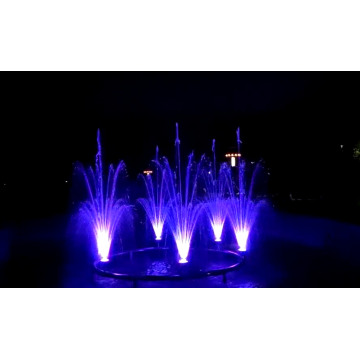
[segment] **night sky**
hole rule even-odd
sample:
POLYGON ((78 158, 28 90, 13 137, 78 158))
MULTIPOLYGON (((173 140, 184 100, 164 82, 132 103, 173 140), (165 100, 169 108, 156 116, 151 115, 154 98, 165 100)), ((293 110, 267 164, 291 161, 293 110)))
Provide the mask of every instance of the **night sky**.
MULTIPOLYGON (((49 198, 53 197, 52 208, 62 207, 69 192, 65 181, 72 182, 72 168, 75 161, 93 164, 96 151, 96 130, 100 127, 106 163, 125 160, 130 178, 135 178, 137 174, 146 168, 155 151, 155 146, 159 145, 161 154, 174 158, 175 121, 179 123, 183 157, 193 149, 197 158, 206 151, 210 156, 212 139, 216 138, 218 159, 231 147, 236 145, 236 128, 240 125, 244 158, 256 160, 263 158, 272 171, 274 190, 296 188, 314 183, 316 188, 321 187, 326 177, 335 171, 335 160, 342 144, 349 148, 360 139, 360 131, 358 110, 359 92, 354 73, 259 72, 255 73, 230 72, 116 73, 105 72, 35 73, 3 73, 1 85, 1 173, 2 197, 12 197, 18 204, 24 202, 42 208, 50 207, 49 198)), ((12 212, 19 211, 14 206, 12 212)))

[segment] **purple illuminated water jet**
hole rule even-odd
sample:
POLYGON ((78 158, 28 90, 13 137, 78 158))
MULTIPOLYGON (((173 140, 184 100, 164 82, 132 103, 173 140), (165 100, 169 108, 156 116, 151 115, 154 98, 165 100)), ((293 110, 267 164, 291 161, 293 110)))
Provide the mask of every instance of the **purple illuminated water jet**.
POLYGON ((225 200, 226 181, 226 177, 221 167, 218 178, 215 177, 217 172, 216 165, 215 140, 213 140, 213 144, 212 148, 214 159, 212 168, 209 172, 207 169, 203 170, 203 176, 205 184, 205 209, 207 213, 215 238, 215 242, 220 242, 223 229, 227 214, 227 204, 225 200))
POLYGON ((85 216, 92 228, 96 239, 98 253, 100 257, 101 261, 108 261, 109 253, 114 234, 124 212, 128 207, 125 203, 124 199, 117 199, 116 194, 116 188, 120 173, 125 171, 125 165, 122 160, 115 169, 111 164, 106 178, 103 171, 100 135, 99 129, 97 135, 98 152, 96 156, 95 167, 95 172, 91 166, 87 172, 81 163, 77 165, 84 177, 89 198, 87 201, 83 202, 80 211, 85 216))
MULTIPOLYGON (((246 191, 244 171, 245 171, 245 163, 239 156, 238 171, 238 185, 236 188, 232 176, 231 169, 228 165, 223 169, 227 179, 227 186, 229 193, 229 197, 227 201, 228 213, 231 224, 234 231, 239 248, 239 251, 246 251, 248 246, 248 238, 258 211, 257 204, 253 198, 253 187, 255 178, 259 168, 259 164, 257 164, 252 176, 248 192, 246 191)), ((238 153, 240 153, 240 130, 238 127, 237 132, 238 153)))
POLYGON ((155 234, 155 239, 159 241, 161 240, 162 233, 164 224, 167 216, 169 207, 168 204, 168 193, 165 187, 165 177, 160 163, 158 157, 158 147, 156 147, 156 152, 155 167, 156 165, 155 175, 146 174, 145 176, 141 174, 139 176, 143 179, 146 188, 147 198, 143 198, 137 199, 144 209, 150 221, 155 234))
POLYGON ((170 199, 169 204, 169 213, 168 222, 176 243, 180 259, 179 263, 186 263, 190 247, 191 240, 197 220, 202 210, 202 204, 196 201, 195 196, 198 176, 201 162, 197 165, 193 161, 194 154, 192 152, 188 159, 188 164, 186 169, 185 186, 183 190, 182 186, 180 152, 180 142, 178 132, 178 124, 176 124, 176 139, 175 143, 176 149, 176 172, 172 171, 166 158, 164 161, 164 165, 167 187, 170 199))

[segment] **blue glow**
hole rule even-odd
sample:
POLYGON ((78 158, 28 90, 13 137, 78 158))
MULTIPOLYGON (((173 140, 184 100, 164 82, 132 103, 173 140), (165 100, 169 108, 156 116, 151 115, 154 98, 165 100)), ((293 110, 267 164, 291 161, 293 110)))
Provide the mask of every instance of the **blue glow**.
POLYGON ((120 173, 125 170, 125 164, 121 161, 115 169, 110 164, 107 180, 103 172, 101 147, 100 138, 100 131, 98 130, 97 138, 98 148, 98 152, 96 156, 95 172, 91 166, 87 172, 80 163, 79 168, 84 177, 88 193, 89 199, 82 204, 80 211, 85 216, 93 230, 97 244, 98 253, 102 261, 108 261, 109 252, 115 231, 121 219, 124 212, 127 208, 124 199, 116 199, 116 191, 117 181, 120 173))
MULTIPOLYGON (((256 165, 255 170, 252 175, 249 188, 246 188, 244 172, 245 172, 245 162, 239 158, 238 171, 238 185, 236 186, 232 176, 231 169, 227 166, 222 167, 227 179, 227 186, 229 194, 229 197, 227 201, 228 214, 240 251, 247 251, 248 245, 248 239, 258 211, 257 203, 252 199, 254 182, 258 169, 259 165, 256 165)), ((240 137, 240 129, 237 130, 238 153, 240 153, 240 146, 241 142, 240 137)))
POLYGON ((145 184, 147 194, 147 198, 137 199, 144 209, 152 225, 155 235, 155 239, 160 242, 162 234, 164 224, 167 217, 168 212, 169 208, 168 201, 168 196, 165 187, 165 177, 160 163, 158 157, 158 147, 156 147, 156 158, 154 162, 156 167, 155 174, 147 174, 146 176, 140 175, 143 180, 145 184))
POLYGON ((176 243, 181 263, 185 263, 189 252, 191 239, 199 216, 204 206, 196 200, 196 187, 201 161, 197 166, 193 160, 194 154, 192 152, 188 159, 188 164, 186 169, 185 184, 184 189, 182 186, 180 154, 180 142, 178 134, 178 124, 176 124, 176 141, 175 141, 177 161, 177 173, 173 172, 166 158, 164 158, 164 173, 166 177, 166 182, 170 197, 169 206, 169 215, 168 222, 176 243))
MULTIPOLYGON (((192 239, 200 215, 204 210, 211 225, 214 242, 222 242, 224 225, 227 217, 235 235, 239 251, 244 252, 249 249, 249 237, 258 212, 259 204, 253 197, 254 182, 259 165, 255 166, 249 185, 245 185, 245 175, 246 165, 240 156, 240 130, 237 131, 238 153, 232 155, 237 163, 222 164, 217 172, 215 149, 215 140, 213 140, 212 148, 214 160, 212 164, 204 166, 204 155, 199 162, 195 162, 193 152, 189 155, 184 177, 182 177, 180 155, 180 144, 178 128, 176 123, 176 138, 175 142, 176 158, 175 165, 172 169, 166 157, 159 158, 159 151, 156 147, 156 157, 153 161, 154 168, 139 175, 145 186, 146 196, 138 200, 151 224, 156 242, 162 241, 165 223, 173 235, 179 256, 179 263, 187 263, 192 239), (199 178, 201 186, 201 201, 198 197, 198 186, 199 178)), ((116 188, 120 176, 125 170, 125 165, 122 160, 115 168, 111 164, 106 175, 103 170, 100 136, 99 130, 97 136, 98 151, 96 157, 94 169, 85 170, 83 166, 79 166, 85 180, 88 198, 81 206, 80 211, 86 218, 95 236, 98 254, 101 262, 108 262, 114 235, 125 213, 129 206, 125 199, 116 196, 116 188)))
POLYGON ((227 215, 227 207, 225 199, 226 181, 226 177, 222 168, 220 170, 218 179, 216 177, 217 171, 216 166, 215 143, 214 139, 212 149, 214 158, 213 163, 213 171, 209 171, 205 170, 202 172, 205 183, 205 208, 212 227, 216 242, 221 241, 221 237, 224 225, 227 215))

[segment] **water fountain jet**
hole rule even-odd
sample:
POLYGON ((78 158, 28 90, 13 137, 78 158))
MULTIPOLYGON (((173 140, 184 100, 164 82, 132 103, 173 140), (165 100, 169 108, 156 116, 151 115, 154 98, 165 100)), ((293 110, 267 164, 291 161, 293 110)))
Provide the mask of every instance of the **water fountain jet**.
POLYGON ((156 169, 156 179, 154 179, 153 175, 148 174, 145 176, 141 174, 139 176, 143 179, 146 188, 147 198, 143 198, 137 199, 144 209, 151 223, 155 236, 155 240, 160 241, 161 239, 164 224, 167 217, 168 211, 168 198, 167 193, 165 187, 165 178, 158 156, 159 150, 156 146, 156 157, 154 162, 156 169))
MULTIPOLYGON (((224 171, 227 179, 227 186, 229 193, 229 199, 227 200, 228 206, 228 215, 239 247, 239 251, 243 252, 247 251, 249 234, 257 214, 257 205, 253 198, 253 185, 259 168, 259 164, 257 164, 251 178, 250 186, 248 191, 246 194, 245 178, 244 174, 245 170, 245 163, 239 156, 238 171, 238 186, 236 190, 232 176, 229 166, 224 167, 224 171)), ((238 153, 240 153, 240 146, 241 142, 240 137, 240 130, 238 127, 237 132, 238 153)))
POLYGON ((164 165, 167 187, 170 199, 169 204, 169 225, 175 240, 180 258, 180 263, 186 263, 190 247, 190 244, 197 220, 201 212, 203 204, 197 202, 195 198, 197 182, 201 161, 197 165, 193 163, 193 152, 189 156, 186 171, 185 184, 184 191, 185 189, 184 197, 183 194, 181 172, 180 149, 180 143, 178 129, 178 125, 176 122, 176 139, 175 143, 176 149, 176 166, 177 172, 172 171, 166 158, 164 161, 164 165))
POLYGON ((227 209, 225 199, 224 197, 226 188, 226 178, 223 172, 221 167, 220 169, 219 176, 220 177, 216 178, 217 170, 216 163, 215 142, 214 138, 212 148, 214 158, 213 163, 213 167, 212 171, 203 170, 203 176, 205 183, 205 209, 207 213, 215 238, 215 242, 221 242, 221 237, 225 221, 227 214, 227 209))
POLYGON ((116 168, 110 165, 107 180, 103 172, 102 156, 100 136, 100 130, 98 130, 97 136, 98 152, 96 156, 95 167, 95 172, 91 166, 87 172, 82 164, 78 163, 78 167, 83 175, 85 181, 89 199, 81 204, 80 213, 83 214, 91 226, 96 240, 98 254, 102 262, 107 262, 109 259, 109 254, 115 231, 125 211, 128 207, 123 199, 116 199, 116 188, 120 173, 125 172, 125 165, 123 161, 120 161, 116 168))

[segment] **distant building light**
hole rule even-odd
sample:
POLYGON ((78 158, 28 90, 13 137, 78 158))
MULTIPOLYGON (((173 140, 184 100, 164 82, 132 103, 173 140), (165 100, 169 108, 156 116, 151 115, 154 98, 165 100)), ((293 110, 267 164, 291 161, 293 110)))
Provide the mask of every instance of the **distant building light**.
POLYGON ((228 153, 230 154, 226 154, 225 157, 239 157, 242 155, 239 153, 228 153))
POLYGON ((146 170, 142 172, 147 175, 150 175, 154 172, 150 170, 146 170))
POLYGON ((231 167, 235 167, 236 165, 236 161, 234 156, 232 157, 231 158, 231 167))

